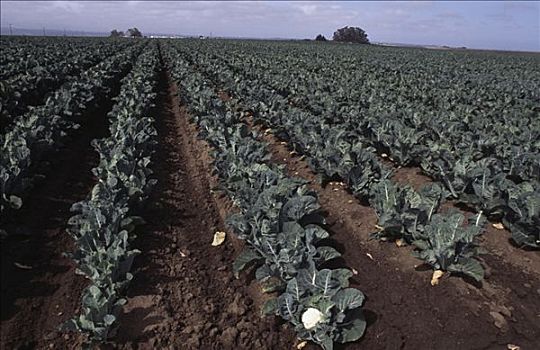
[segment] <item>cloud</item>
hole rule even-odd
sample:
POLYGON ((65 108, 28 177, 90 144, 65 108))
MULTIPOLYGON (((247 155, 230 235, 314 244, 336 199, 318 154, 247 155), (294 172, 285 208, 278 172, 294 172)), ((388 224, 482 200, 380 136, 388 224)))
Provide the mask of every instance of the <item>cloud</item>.
POLYGON ((310 15, 314 14, 317 10, 318 5, 301 5, 297 7, 302 10, 303 13, 309 16, 310 15))
POLYGON ((83 7, 82 3, 71 1, 52 1, 51 4, 55 9, 59 10, 63 10, 72 13, 79 13, 82 11, 83 7))
POLYGON ((411 13, 410 12, 403 9, 397 8, 392 8, 394 9, 389 9, 385 11, 385 14, 390 16, 403 17, 409 17, 411 13))

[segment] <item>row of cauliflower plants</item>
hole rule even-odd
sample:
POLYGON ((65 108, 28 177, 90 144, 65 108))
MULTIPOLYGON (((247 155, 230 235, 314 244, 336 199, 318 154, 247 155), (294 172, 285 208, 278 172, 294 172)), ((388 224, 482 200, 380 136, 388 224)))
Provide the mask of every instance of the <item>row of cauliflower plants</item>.
MULTIPOLYGON (((432 57, 426 53, 425 67, 418 64, 411 52, 404 51, 405 66, 390 52, 374 50, 364 52, 365 64, 347 62, 346 55, 337 58, 344 61, 327 69, 320 69, 325 63, 325 53, 308 62, 304 59, 311 49, 297 47, 295 54, 255 55, 256 59, 246 60, 245 49, 234 51, 234 43, 215 44, 222 49, 229 46, 225 53, 199 43, 198 49, 209 50, 221 63, 247 78, 242 82, 258 86, 264 85, 278 93, 283 101, 308 112, 307 122, 319 127, 319 120, 324 121, 324 127, 340 130, 340 138, 346 142, 352 139, 374 148, 379 155, 384 154, 398 166, 416 166, 447 189, 445 197, 455 200, 486 216, 492 221, 501 222, 511 231, 513 243, 522 247, 540 249, 540 164, 540 119, 538 115, 538 88, 534 78, 534 61, 524 57, 503 57, 495 55, 476 58, 468 63, 472 68, 465 72, 452 60, 464 60, 468 57, 432 57), (490 61, 496 71, 505 72, 512 68, 525 75, 517 79, 505 73, 494 80, 492 74, 486 74, 482 60, 490 61), (444 66, 440 60, 449 60, 446 74, 433 73, 444 66), (442 82, 437 86, 433 86, 434 81, 442 82)), ((288 118, 283 122, 296 125, 299 119, 288 118)))
POLYGON ((349 278, 353 275, 351 271, 343 268, 333 269, 324 268, 326 262, 340 256, 338 251, 320 242, 330 236, 323 227, 325 220, 321 213, 316 194, 308 189, 305 181, 287 176, 283 168, 270 162, 270 154, 266 147, 247 126, 241 113, 235 109, 235 101, 222 102, 209 83, 201 74, 193 70, 170 46, 165 54, 171 67, 173 79, 181 86, 181 93, 190 109, 193 119, 199 127, 200 134, 214 149, 214 167, 220 179, 221 186, 239 209, 239 213, 230 216, 227 221, 239 237, 247 242, 247 247, 236 260, 233 267, 236 274, 247 267, 256 268, 255 274, 264 291, 276 295, 264 305, 264 313, 279 315, 294 326, 299 338, 313 341, 326 349, 332 349, 334 342, 343 343, 357 340, 363 335, 366 325, 361 309, 364 299, 362 292, 349 286, 349 278))
POLYGON ((19 209, 23 204, 23 198, 32 188, 32 184, 43 175, 34 172, 34 165, 38 163, 61 146, 63 141, 72 130, 79 128, 84 111, 97 105, 105 96, 110 95, 113 84, 124 76, 132 68, 132 63, 141 51, 142 45, 138 44, 123 51, 82 73, 77 79, 68 81, 46 99, 45 104, 32 108, 25 114, 15 118, 8 132, 0 134, 0 220, 7 209, 19 209))
POLYGON ((130 246, 135 236, 132 231, 140 224, 144 222, 142 218, 133 215, 140 209, 156 181, 152 179, 151 160, 155 148, 157 132, 154 126, 154 120, 150 115, 156 95, 157 77, 159 65, 156 44, 150 44, 138 58, 131 72, 123 79, 120 93, 112 110, 108 115, 110 122, 110 136, 91 142, 100 157, 99 165, 92 170, 98 181, 86 200, 76 203, 72 207, 72 211, 76 213, 69 221, 69 232, 76 243, 76 250, 70 256, 78 264, 78 272, 90 279, 90 284, 83 292, 81 314, 67 321, 62 327, 66 330, 77 330, 88 335, 90 343, 105 341, 114 334, 117 324, 117 317, 126 300, 124 296, 125 288, 133 277, 130 271, 133 260, 139 251, 130 246))
POLYGON ((2 37, 0 48, 3 54, 0 58, 0 80, 6 80, 20 74, 38 73, 41 70, 62 61, 75 58, 90 47, 98 51, 113 43, 116 46, 126 46, 131 43, 126 43, 116 42, 108 38, 54 37, 27 37, 11 36, 9 37, 2 37))
POLYGON ((61 53, 60 57, 44 66, 40 65, 32 68, 27 65, 36 60, 35 55, 36 50, 31 48, 18 54, 21 60, 2 66, 3 70, 12 67, 14 71, 19 71, 18 67, 22 67, 19 74, 7 77, 0 82, 0 128, 6 128, 10 126, 14 118, 27 112, 31 107, 44 103, 48 95, 68 80, 77 79, 80 73, 105 60, 116 53, 127 48, 129 43, 110 41, 90 41, 83 45, 74 48, 69 42, 61 46, 52 45, 39 55, 47 57, 53 51, 61 53))
POLYGON ((306 156, 310 167, 325 181, 340 179, 346 182, 351 192, 361 200, 367 200, 376 211, 378 216, 378 229, 372 236, 386 240, 399 240, 399 242, 414 244, 416 248, 414 254, 434 269, 432 284, 437 284, 442 272, 446 271, 460 274, 465 274, 479 281, 484 277, 483 267, 476 258, 481 251, 476 243, 477 236, 481 234, 485 219, 481 214, 475 216, 467 223, 463 214, 453 211, 446 213, 438 213, 441 202, 447 193, 439 184, 429 184, 416 191, 410 186, 402 186, 389 179, 392 173, 379 162, 374 149, 357 139, 353 134, 335 126, 329 127, 323 119, 305 112, 289 104, 288 100, 263 84, 247 84, 242 81, 242 71, 229 69, 218 59, 193 51, 183 50, 182 54, 193 62, 197 62, 199 68, 204 71, 242 101, 243 110, 251 111, 256 122, 271 128, 276 135, 287 142, 298 153, 306 156))

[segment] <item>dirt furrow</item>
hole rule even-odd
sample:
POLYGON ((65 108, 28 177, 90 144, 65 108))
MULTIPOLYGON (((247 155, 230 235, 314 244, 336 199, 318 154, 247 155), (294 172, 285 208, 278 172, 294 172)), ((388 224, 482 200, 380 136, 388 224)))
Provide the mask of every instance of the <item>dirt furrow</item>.
POLYGON ((238 280, 233 277, 231 267, 240 245, 229 233, 224 244, 216 247, 210 245, 215 231, 225 231, 222 214, 226 211, 225 202, 218 204, 219 198, 213 190, 209 167, 210 161, 206 145, 196 138, 195 129, 188 121, 185 109, 181 108, 176 87, 166 72, 162 72, 156 119, 159 137, 159 143, 153 166, 158 183, 149 200, 149 208, 141 214, 147 221, 134 244, 143 252, 135 261, 135 277, 129 288, 128 303, 121 318, 117 340, 119 347, 129 349, 166 348, 177 349, 290 349, 295 338, 276 318, 261 318, 256 293, 244 280, 238 280))
POLYGON ((503 349, 510 343, 519 345, 524 349, 533 349, 540 338, 540 281, 534 276, 502 261, 498 256, 489 255, 484 262, 488 265, 488 277, 482 286, 470 284, 458 277, 447 278, 437 288, 429 285, 431 270, 419 271, 417 267, 422 262, 412 257, 410 248, 399 248, 391 243, 383 243, 369 239, 369 234, 375 231, 376 215, 373 209, 358 202, 343 186, 333 183, 323 188, 317 183, 316 178, 305 161, 290 152, 286 144, 258 126, 253 126, 250 118, 247 123, 260 133, 262 139, 267 142, 272 153, 272 161, 285 165, 290 175, 301 177, 310 181, 310 185, 318 194, 321 205, 328 214, 329 226, 337 248, 343 253, 345 265, 356 270, 355 286, 365 292, 368 298, 366 306, 369 325, 364 338, 360 343, 352 344, 346 348, 391 349, 457 349, 503 349))

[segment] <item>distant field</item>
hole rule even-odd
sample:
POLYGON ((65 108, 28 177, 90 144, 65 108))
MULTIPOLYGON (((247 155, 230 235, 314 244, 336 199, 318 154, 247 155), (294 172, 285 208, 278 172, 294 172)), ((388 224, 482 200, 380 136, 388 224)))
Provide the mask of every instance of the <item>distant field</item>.
POLYGON ((249 349, 297 349, 335 348, 360 349, 516 349, 534 349, 540 337, 540 54, 471 50, 448 50, 291 41, 192 39, 145 39, 0 37, 0 221, 2 272, 1 349, 72 349, 94 344, 100 348, 249 349))

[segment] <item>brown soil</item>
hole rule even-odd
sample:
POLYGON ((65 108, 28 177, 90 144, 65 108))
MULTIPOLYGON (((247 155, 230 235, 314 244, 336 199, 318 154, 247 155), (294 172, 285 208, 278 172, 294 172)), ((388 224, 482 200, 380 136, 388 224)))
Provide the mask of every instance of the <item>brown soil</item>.
POLYGON ((74 250, 73 240, 66 231, 67 222, 72 215, 70 208, 72 204, 85 198, 95 182, 91 170, 99 161, 98 155, 90 145, 92 139, 106 136, 108 132, 106 114, 113 104, 108 103, 97 109, 85 114, 86 123, 76 131, 60 152, 49 157, 53 160, 51 164, 40 164, 39 168, 49 168, 50 175, 34 189, 29 197, 25 199, 23 207, 6 219, 3 225, 11 235, 1 243, 1 254, 1 345, 1 349, 43 349, 51 347, 62 349, 67 349, 79 343, 79 337, 75 335, 62 335, 57 332, 59 326, 79 311, 81 293, 86 284, 84 278, 75 274, 75 262, 62 254, 74 250))
MULTIPOLYGON (((392 177, 394 181, 401 185, 409 185, 415 189, 415 190, 419 190, 422 186, 433 182, 430 178, 423 174, 419 168, 405 167, 400 168, 396 169, 392 177)), ((393 163, 387 162, 389 163, 391 168, 393 163)))
MULTIPOLYGON (((372 208, 361 205, 340 183, 332 183, 323 188, 316 182, 316 178, 305 161, 292 155, 284 142, 269 134, 264 134, 264 129, 254 127, 260 132, 262 139, 269 143, 274 162, 285 164, 289 174, 309 180, 311 186, 319 195, 319 201, 326 212, 335 245, 343 254, 344 264, 357 272, 354 285, 363 291, 368 297, 365 306, 368 322, 366 334, 360 342, 345 347, 352 349, 504 349, 508 343, 520 345, 522 349, 535 349, 540 338, 540 280, 537 275, 509 264, 497 254, 490 254, 484 257, 488 275, 482 286, 472 284, 458 277, 446 277, 438 287, 432 287, 429 283, 432 271, 416 267, 422 263, 412 256, 410 247, 398 248, 394 243, 383 243, 369 239, 369 234, 375 231, 376 215, 372 208)), ((397 173, 398 181, 405 179, 414 186, 420 186, 428 179, 403 170, 397 173)), ((525 254, 534 252, 522 252, 521 257, 525 254)))
POLYGON ((157 348, 188 349, 289 349, 295 341, 294 335, 276 317, 261 318, 259 310, 260 292, 243 280, 234 278, 230 268, 242 245, 228 231, 226 240, 222 245, 215 247, 211 245, 214 233, 218 231, 225 231, 222 214, 230 210, 230 205, 212 190, 216 180, 209 176, 211 170, 207 144, 196 139, 196 130, 188 121, 188 117, 177 96, 177 90, 165 71, 161 77, 161 91, 156 104, 162 108, 157 117, 159 144, 155 159, 155 175, 159 182, 149 200, 149 208, 142 215, 148 222, 142 230, 135 244, 143 253, 135 261, 135 277, 129 288, 128 303, 120 320, 120 327, 116 340, 118 348, 131 349, 153 349, 157 348))
POLYGON ((480 241, 482 246, 492 255, 497 256, 499 260, 512 265, 518 270, 520 270, 535 276, 535 280, 540 280, 540 253, 536 251, 520 249, 509 242, 511 234, 507 229, 502 230, 496 229, 491 223, 487 224, 485 232, 482 236, 480 241))

